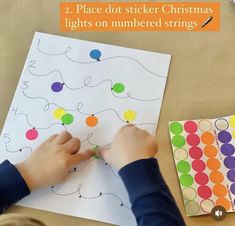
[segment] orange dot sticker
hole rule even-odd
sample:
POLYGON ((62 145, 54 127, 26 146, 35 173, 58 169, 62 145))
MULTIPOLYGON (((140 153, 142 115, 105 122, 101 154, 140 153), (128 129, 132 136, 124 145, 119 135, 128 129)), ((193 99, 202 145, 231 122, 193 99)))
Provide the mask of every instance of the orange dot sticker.
POLYGON ((212 190, 213 190, 214 195, 216 195, 218 197, 225 197, 227 193, 227 189, 224 185, 220 184, 216 184, 213 188, 212 190))
POLYGON ((223 174, 221 172, 217 171, 214 171, 210 173, 209 177, 212 182, 216 184, 219 184, 223 182, 224 178, 223 174))
POLYGON ((215 139, 214 140, 214 135, 213 134, 209 132, 206 132, 202 134, 201 139, 204 144, 208 144, 208 145, 213 143, 215 139))
POLYGON ((214 158, 210 158, 209 160, 208 158, 206 165, 207 163, 207 167, 211 170, 214 170, 215 171, 219 169, 220 167, 220 163, 218 159, 214 158))
POLYGON ((93 115, 86 118, 86 124, 90 127, 95 127, 98 123, 98 118, 93 115))
POLYGON ((204 153, 208 158, 212 158, 216 156, 218 152, 217 148, 216 147, 211 145, 207 145, 207 147, 206 145, 204 149, 204 153))
POLYGON ((216 200, 216 205, 221 206, 223 206, 226 210, 227 212, 230 208, 230 203, 228 199, 224 198, 220 198, 216 200))

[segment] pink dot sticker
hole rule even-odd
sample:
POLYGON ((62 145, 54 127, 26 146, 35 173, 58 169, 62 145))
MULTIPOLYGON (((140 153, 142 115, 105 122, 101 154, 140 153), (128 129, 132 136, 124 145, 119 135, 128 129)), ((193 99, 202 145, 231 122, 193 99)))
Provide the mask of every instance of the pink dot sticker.
POLYGON ((191 147, 189 150, 189 154, 191 158, 196 159, 200 159, 202 157, 203 153, 201 148, 197 147, 191 147))
POLYGON ((33 129, 29 129, 26 133, 26 138, 29 140, 35 140, 38 136, 38 132, 34 127, 33 129))
POLYGON ((202 172, 198 172, 198 174, 197 172, 194 178, 197 184, 202 185, 206 185, 208 183, 209 179, 207 175, 208 174, 206 174, 202 172))
POLYGON ((188 144, 192 146, 196 146, 200 143, 200 139, 198 135, 194 134, 189 134, 186 139, 188 144))
POLYGON ((197 192, 200 197, 204 199, 207 199, 211 197, 212 193, 211 189, 207 186, 203 185, 199 187, 198 186, 197 192))
POLYGON ((184 128, 186 132, 191 133, 195 133, 196 132, 198 128, 196 123, 193 121, 188 121, 184 124, 184 128))
POLYGON ((193 160, 192 165, 192 167, 195 171, 200 172, 204 171, 206 167, 205 161, 204 163, 202 160, 198 159, 195 160, 193 160))

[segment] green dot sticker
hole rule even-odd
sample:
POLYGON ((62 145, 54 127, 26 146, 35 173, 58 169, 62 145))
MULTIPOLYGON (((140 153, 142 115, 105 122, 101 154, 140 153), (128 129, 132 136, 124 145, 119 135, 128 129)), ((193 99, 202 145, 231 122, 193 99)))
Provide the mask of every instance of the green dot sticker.
POLYGON ((117 93, 121 93, 125 90, 125 86, 121 83, 115 83, 112 88, 113 91, 117 93))
POLYGON ((172 144, 176 147, 180 148, 184 146, 185 144, 185 138, 181 135, 175 135, 172 139, 172 144))
POLYGON ((72 123, 74 119, 72 115, 68 113, 67 113, 63 115, 62 118, 62 123, 66 125, 68 125, 72 123))
POLYGON ((188 173, 190 171, 191 167, 189 163, 186 161, 182 160, 178 162, 176 167, 178 172, 182 173, 183 174, 188 173))
POLYGON ((180 179, 181 186, 182 185, 185 187, 190 187, 193 183, 193 177, 189 174, 182 174, 179 179, 180 179))
POLYGON ((174 122, 170 124, 170 129, 171 133, 175 134, 179 134, 183 132, 183 125, 182 127, 181 123, 178 122, 174 122))
POLYGON ((101 158, 97 155, 97 153, 96 152, 99 147, 99 145, 96 145, 93 149, 94 153, 93 157, 97 159, 101 158))

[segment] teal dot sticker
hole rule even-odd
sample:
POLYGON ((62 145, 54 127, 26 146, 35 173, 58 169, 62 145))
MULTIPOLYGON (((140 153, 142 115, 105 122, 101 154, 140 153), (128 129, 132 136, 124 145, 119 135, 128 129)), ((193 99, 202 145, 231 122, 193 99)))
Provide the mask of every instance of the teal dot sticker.
POLYGON ((113 91, 117 93, 121 93, 125 90, 125 86, 121 83, 115 83, 112 88, 113 91))
POLYGON ((178 172, 182 173, 183 174, 188 173, 189 172, 191 168, 190 164, 186 161, 183 160, 178 162, 176 167, 178 172))
POLYGON ((183 131, 183 125, 182 127, 181 123, 178 122, 174 122, 170 124, 170 129, 171 133, 176 134, 181 134, 183 131))
POLYGON ((175 135, 172 139, 172 144, 176 147, 180 148, 184 146, 185 144, 185 138, 181 135, 175 135))
POLYGON ((184 174, 182 175, 181 175, 179 179, 180 179, 180 184, 184 186, 185 187, 190 187, 193 183, 193 177, 189 174, 184 174))
POLYGON ((62 117, 62 123, 66 125, 68 125, 72 123, 74 119, 72 115, 68 113, 66 115, 65 113, 62 117))

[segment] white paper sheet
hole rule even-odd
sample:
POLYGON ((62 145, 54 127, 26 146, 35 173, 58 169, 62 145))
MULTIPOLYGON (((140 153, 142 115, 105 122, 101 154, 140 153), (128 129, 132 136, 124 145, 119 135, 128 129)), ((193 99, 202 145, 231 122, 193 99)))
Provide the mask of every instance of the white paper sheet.
MULTIPOLYGON (((128 123, 133 123, 153 134, 155 133, 157 123, 159 115, 170 62, 170 55, 127 48, 80 40, 68 38, 36 32, 34 37, 4 127, 1 134, 0 145, 0 162, 7 158, 13 163, 20 162, 29 156, 32 150, 50 135, 66 129, 74 135, 79 137, 82 142, 81 150, 110 144, 115 133, 119 128, 128 123)), ((73 170, 65 183, 35 192, 18 203, 19 205, 41 209, 59 213, 102 221, 125 226, 131 226, 136 225, 126 190, 116 171, 102 160, 95 158, 73 170)))

